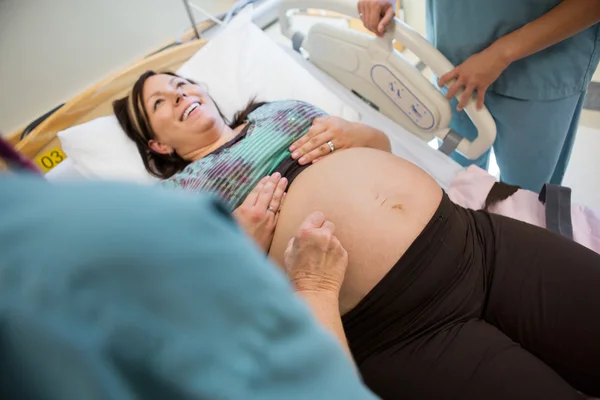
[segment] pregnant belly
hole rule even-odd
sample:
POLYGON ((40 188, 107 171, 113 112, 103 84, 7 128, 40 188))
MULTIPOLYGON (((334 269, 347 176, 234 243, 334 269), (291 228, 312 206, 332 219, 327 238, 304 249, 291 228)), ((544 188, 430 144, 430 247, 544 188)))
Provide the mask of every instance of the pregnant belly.
POLYGON ((298 232, 299 227, 308 214, 314 211, 322 211, 336 226, 335 234, 348 252, 349 264, 340 296, 340 306, 342 314, 348 312, 383 278, 400 258, 431 219, 441 200, 442 191, 435 181, 415 165, 388 153, 371 149, 362 148, 340 151, 326 157, 321 161, 303 171, 294 181, 287 194, 279 219, 270 253, 271 257, 282 265, 284 252, 290 239, 298 232))

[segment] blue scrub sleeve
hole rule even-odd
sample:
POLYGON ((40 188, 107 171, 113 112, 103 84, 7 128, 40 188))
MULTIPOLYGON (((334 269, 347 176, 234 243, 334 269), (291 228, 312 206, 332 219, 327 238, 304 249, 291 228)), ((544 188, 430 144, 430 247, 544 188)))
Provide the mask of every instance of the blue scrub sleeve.
POLYGON ((222 205, 211 197, 173 193, 158 189, 107 183, 91 183, 52 185, 40 179, 0 176, 0 354, 2 358, 0 393, 2 398, 89 399, 287 399, 373 399, 337 342, 313 320, 307 307, 295 296, 284 275, 243 235, 222 205))

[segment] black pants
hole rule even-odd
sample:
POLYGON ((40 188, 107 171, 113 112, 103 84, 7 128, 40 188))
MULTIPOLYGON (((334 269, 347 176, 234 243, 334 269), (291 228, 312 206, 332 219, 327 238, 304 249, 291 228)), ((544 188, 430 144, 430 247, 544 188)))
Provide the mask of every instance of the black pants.
POLYGON ((577 391, 600 397, 600 256, 578 244, 541 228, 497 215, 467 210, 455 205, 445 195, 435 216, 397 264, 357 307, 342 318, 350 346, 366 385, 383 399, 507 399, 546 400, 583 398, 577 391))

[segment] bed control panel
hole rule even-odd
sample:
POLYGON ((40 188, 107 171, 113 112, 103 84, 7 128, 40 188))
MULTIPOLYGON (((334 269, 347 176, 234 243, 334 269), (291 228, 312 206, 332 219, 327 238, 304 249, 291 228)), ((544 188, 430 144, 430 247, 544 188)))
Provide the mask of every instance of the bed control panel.
POLYGON ((395 76, 385 65, 377 64, 371 68, 371 78, 374 84, 416 125, 422 129, 429 130, 435 126, 435 121, 433 113, 427 107, 402 81, 399 77, 395 76))
POLYGON ((434 139, 439 132, 447 127, 451 119, 451 112, 449 104, 442 94, 408 61, 400 54, 393 51, 393 48, 363 33, 322 23, 313 25, 302 45, 309 55, 309 60, 342 84, 377 105, 378 111, 426 141, 434 139))

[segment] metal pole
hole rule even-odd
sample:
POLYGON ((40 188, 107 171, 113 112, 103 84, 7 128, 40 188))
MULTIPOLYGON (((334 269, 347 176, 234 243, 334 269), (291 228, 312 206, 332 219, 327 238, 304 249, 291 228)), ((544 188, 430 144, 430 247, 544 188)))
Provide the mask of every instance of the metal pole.
POLYGON ((184 5, 186 9, 188 16, 194 30, 196 38, 200 40, 200 34, 197 27, 196 23, 194 19, 192 11, 188 2, 188 0, 183 0, 184 5))

